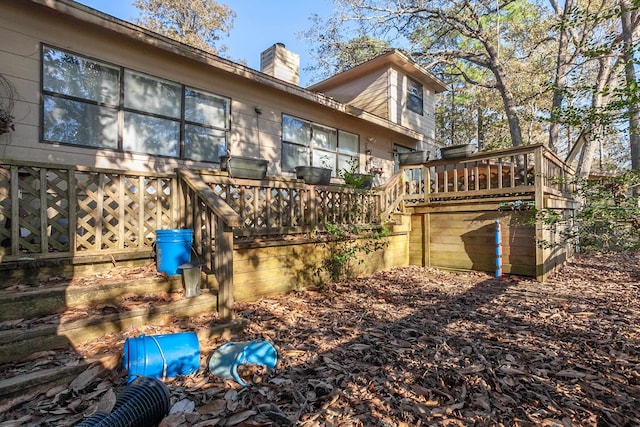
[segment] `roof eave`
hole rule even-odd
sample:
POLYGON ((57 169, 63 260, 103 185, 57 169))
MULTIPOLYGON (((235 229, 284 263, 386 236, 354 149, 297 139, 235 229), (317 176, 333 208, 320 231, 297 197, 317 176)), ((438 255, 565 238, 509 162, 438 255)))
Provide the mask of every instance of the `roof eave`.
POLYGON ((205 51, 190 46, 126 21, 117 18, 71 0, 31 0, 31 2, 54 10, 60 13, 91 24, 104 28, 158 49, 205 64, 210 67, 250 80, 254 82, 289 94, 320 105, 392 130, 420 141, 424 139, 423 135, 372 114, 348 106, 322 94, 292 84, 205 51))
POLYGON ((448 85, 406 55, 401 51, 397 49, 393 49, 388 52, 356 66, 350 69, 337 74, 308 87, 310 91, 322 92, 338 85, 366 74, 371 71, 390 64, 394 64, 402 69, 408 74, 427 82, 433 88, 435 93, 440 93, 451 89, 448 85))

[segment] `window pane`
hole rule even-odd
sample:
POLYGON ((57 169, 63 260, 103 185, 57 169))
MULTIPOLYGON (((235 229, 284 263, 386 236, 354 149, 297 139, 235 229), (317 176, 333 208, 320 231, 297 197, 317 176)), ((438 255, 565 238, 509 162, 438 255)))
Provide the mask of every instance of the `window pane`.
POLYGON ((313 148, 320 148, 328 150, 335 150, 337 147, 337 133, 335 129, 327 127, 314 124, 312 125, 313 129, 313 148))
POLYGON ((421 84, 411 79, 407 79, 407 108, 411 111, 415 112, 419 114, 423 114, 423 88, 421 84))
POLYGON ((336 154, 332 152, 323 151, 319 150, 314 150, 312 154, 312 165, 315 166, 330 168, 332 171, 332 175, 335 175, 336 169, 336 154))
MULTIPOLYGON (((358 164, 358 158, 354 156, 346 156, 340 155, 342 156, 338 156, 338 170, 344 170, 348 172, 352 172, 353 166, 358 164)), ((355 168, 355 172, 359 172, 359 168, 355 168)))
POLYGON ((359 154, 359 139, 357 134, 354 134, 343 131, 339 131, 338 136, 339 134, 339 152, 349 154, 359 154))
POLYGON ((302 166, 309 165, 308 151, 306 147, 288 143, 283 143, 282 150, 282 169, 286 171, 294 171, 296 166, 302 166))
POLYGON ((219 162, 218 152, 223 152, 226 145, 226 132, 193 125, 185 125, 185 150, 184 157, 190 159, 200 161, 219 162))
POLYGON ((181 114, 181 86, 171 82, 154 77, 129 70, 125 70, 125 107, 141 111, 165 116, 175 118, 180 118, 181 114))
POLYGON ((309 145, 311 138, 311 123, 286 115, 283 115, 283 141, 292 142, 307 146, 309 145))
POLYGON ((219 97, 189 88, 185 88, 185 120, 192 122, 218 127, 219 128, 228 129, 229 103, 228 99, 219 97))
POLYGON ((125 113, 124 134, 123 147, 125 151, 141 152, 145 153, 176 157, 178 156, 179 136, 179 122, 142 115, 134 113, 125 113))
POLYGON ((43 51, 43 86, 44 90, 98 102, 113 104, 119 104, 119 68, 96 62, 47 47, 43 51))
POLYGON ((117 111, 96 105, 49 96, 44 96, 44 140, 94 147, 117 149, 117 111))

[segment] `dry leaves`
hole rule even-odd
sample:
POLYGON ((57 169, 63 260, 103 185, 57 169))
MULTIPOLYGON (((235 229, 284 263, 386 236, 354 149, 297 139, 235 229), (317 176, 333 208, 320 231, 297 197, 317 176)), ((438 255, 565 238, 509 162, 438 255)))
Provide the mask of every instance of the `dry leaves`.
MULTIPOLYGON (((640 256, 606 255, 580 256, 543 284, 517 277, 497 279, 482 273, 440 271, 415 267, 399 268, 366 277, 297 292, 290 295, 237 306, 238 315, 249 320, 244 336, 234 338, 235 342, 259 338, 271 340, 279 351, 278 369, 269 374, 246 370, 256 381, 245 389, 204 372, 167 381, 174 410, 161 425, 226 426, 408 426, 431 425, 454 426, 640 426, 640 256)), ((90 367, 67 387, 54 389, 0 415, 0 425, 71 425, 98 408, 107 407, 124 385, 123 373, 90 367)), ((123 336, 103 338, 101 345, 121 348, 123 336)), ((223 343, 206 343, 202 348, 214 349, 223 343)), ((155 332, 175 331, 175 324, 155 332)))

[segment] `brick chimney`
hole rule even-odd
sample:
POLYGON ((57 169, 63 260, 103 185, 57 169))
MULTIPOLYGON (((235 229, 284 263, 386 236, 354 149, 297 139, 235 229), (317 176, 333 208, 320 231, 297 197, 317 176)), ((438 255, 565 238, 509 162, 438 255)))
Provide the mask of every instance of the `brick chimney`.
POLYGON ((299 85, 300 71, 300 60, 299 55, 286 49, 284 44, 280 43, 276 43, 261 53, 260 64, 260 68, 261 72, 293 84, 299 85))

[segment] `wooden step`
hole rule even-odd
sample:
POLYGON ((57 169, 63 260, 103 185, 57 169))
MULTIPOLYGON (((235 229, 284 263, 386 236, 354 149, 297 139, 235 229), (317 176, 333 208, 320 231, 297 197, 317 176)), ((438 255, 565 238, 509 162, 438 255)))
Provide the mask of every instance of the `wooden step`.
POLYGON ((40 325, 36 325, 26 329, 16 328, 0 331, 0 364, 6 363, 21 359, 35 352, 64 348, 70 345, 76 347, 100 336, 116 332, 120 332, 128 328, 151 324, 163 325, 171 318, 185 318, 202 314, 217 312, 217 295, 206 292, 196 297, 184 299, 156 306, 102 315, 89 316, 80 320, 62 323, 50 322, 40 325))
POLYGON ((183 288, 180 276, 160 277, 143 277, 138 279, 91 285, 74 283, 30 290, 0 290, 0 322, 17 319, 29 319, 62 312, 70 308, 95 305, 102 303, 116 303, 125 295, 134 295, 141 296, 163 292, 173 292, 183 288))

